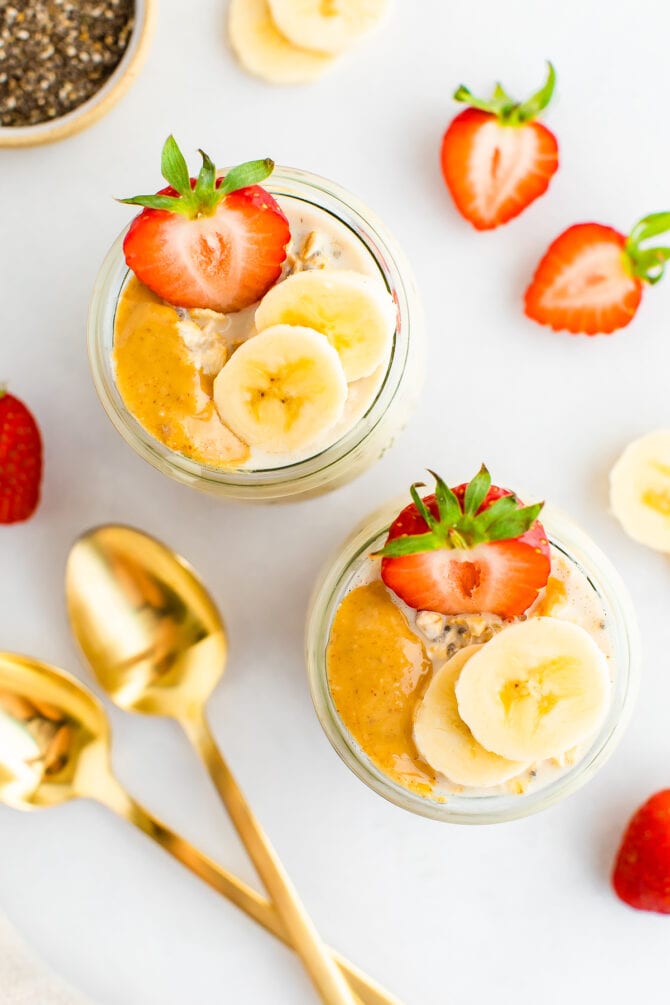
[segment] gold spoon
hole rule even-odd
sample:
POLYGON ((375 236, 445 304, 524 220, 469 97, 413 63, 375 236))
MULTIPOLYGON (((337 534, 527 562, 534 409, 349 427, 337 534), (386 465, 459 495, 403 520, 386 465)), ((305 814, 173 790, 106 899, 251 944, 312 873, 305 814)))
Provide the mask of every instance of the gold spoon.
MULTIPOLYGON (((292 946, 291 937, 273 905, 237 878, 222 868, 144 809, 123 788, 113 774, 110 765, 110 727, 103 708, 95 696, 78 681, 60 669, 27 657, 9 653, 0 653, 0 801, 16 809, 29 810, 61 804, 76 798, 95 799, 143 831, 176 859, 286 944, 292 946)), ((367 1005, 402 1005, 396 999, 333 950, 329 951, 351 986, 367 1005)))
POLYGON ((127 526, 107 525, 90 531, 77 539, 69 555, 66 572, 66 595, 72 630, 99 683, 117 705, 128 710, 174 718, 181 724, 203 761, 315 987, 326 1005, 355 1005, 357 999, 320 938, 279 859, 247 803, 219 749, 205 717, 204 705, 223 674, 227 650, 226 632, 217 607, 191 568, 177 555, 154 538, 127 526))

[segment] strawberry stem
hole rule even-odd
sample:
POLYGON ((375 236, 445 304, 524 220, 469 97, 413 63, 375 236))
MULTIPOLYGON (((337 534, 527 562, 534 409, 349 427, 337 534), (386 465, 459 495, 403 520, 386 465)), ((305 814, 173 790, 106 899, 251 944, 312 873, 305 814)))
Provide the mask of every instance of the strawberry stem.
POLYGON ((642 248, 641 243, 670 230, 670 212, 660 212, 643 217, 633 228, 626 242, 625 250, 630 261, 633 273, 636 277, 653 285, 663 277, 666 263, 670 260, 670 247, 664 246, 659 246, 651 248, 642 248))
POLYGON ((163 147, 161 157, 161 174, 178 195, 162 193, 138 196, 117 200, 125 204, 136 205, 151 209, 178 213, 192 219, 203 216, 211 216, 225 197, 233 192, 263 182, 274 170, 274 162, 269 158, 248 162, 230 169, 224 178, 218 180, 215 164, 203 150, 199 150, 203 163, 196 180, 191 179, 186 161, 174 137, 170 134, 163 147))
MULTIPOLYGON (((213 162, 205 152, 200 147, 198 151, 202 159, 202 165, 195 186, 194 192, 203 192, 210 191, 215 188, 216 178, 216 168, 213 162)), ((188 188, 190 191, 190 179, 189 177, 188 188)))
POLYGON ((453 527, 448 533, 448 537, 451 547, 455 549, 467 549, 468 545, 466 539, 453 527))
POLYGON ((519 126, 536 119, 549 104, 554 93, 556 81, 556 73, 553 64, 547 61, 548 68, 546 81, 539 90, 524 102, 517 102, 509 96, 500 83, 496 84, 492 97, 488 100, 478 98, 473 95, 467 87, 460 85, 453 95, 453 99, 496 116, 502 125, 519 126))

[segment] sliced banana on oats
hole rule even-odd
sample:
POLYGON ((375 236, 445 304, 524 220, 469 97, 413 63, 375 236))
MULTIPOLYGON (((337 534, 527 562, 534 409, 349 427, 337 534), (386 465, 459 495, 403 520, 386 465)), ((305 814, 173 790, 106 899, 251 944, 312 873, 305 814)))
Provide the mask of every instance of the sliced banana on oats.
POLYGON ((470 658, 480 650, 481 646, 475 645, 463 648, 441 667, 434 676, 419 705, 414 719, 414 739, 419 753, 430 766, 454 782, 461 785, 486 787, 500 784, 521 773, 528 765, 524 763, 506 759, 490 752, 479 744, 459 715, 455 687, 462 670, 470 658))
POLYGON ((383 18, 389 6, 388 0, 268 0, 272 18, 280 32, 294 45, 319 52, 334 54, 340 53, 358 41, 360 37, 377 25, 383 18))
POLYGON ((272 19, 267 0, 231 0, 228 18, 228 31, 230 44, 241 65, 252 74, 270 83, 281 84, 297 84, 310 82, 318 77, 334 63, 333 58, 323 53, 307 51, 292 44, 280 33, 272 19))
POLYGON ((342 414, 348 393, 347 382, 337 353, 321 334, 308 328, 281 324, 266 329, 240 346, 223 368, 214 383, 214 400, 221 419, 234 433, 251 446, 273 453, 288 453, 308 447, 334 426, 342 414))
POLYGON ((612 511, 632 538, 659 551, 670 553, 670 430, 656 430, 634 441, 626 448, 612 469, 610 476, 610 503, 612 511))
POLYGON ((339 354, 347 381, 354 381, 370 375, 389 355, 397 321, 397 311, 393 299, 381 281, 354 271, 334 269, 300 271, 276 284, 263 298, 255 314, 255 326, 260 331, 274 324, 288 324, 308 327, 322 333, 339 354))
POLYGON ((604 720, 610 700, 610 685, 606 658, 587 631, 569 622, 549 617, 537 617, 509 626, 487 643, 467 661, 455 686, 459 715, 483 747, 508 759, 528 762, 558 756, 592 737, 604 720))

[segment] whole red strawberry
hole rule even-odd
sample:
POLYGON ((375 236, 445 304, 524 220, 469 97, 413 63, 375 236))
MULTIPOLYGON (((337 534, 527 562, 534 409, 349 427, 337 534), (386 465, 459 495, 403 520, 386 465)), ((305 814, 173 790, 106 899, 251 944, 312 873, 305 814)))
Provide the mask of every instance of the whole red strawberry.
POLYGON ((533 279, 525 294, 525 313, 532 319, 553 329, 592 335, 600 333, 608 334, 629 324, 637 312, 645 285, 654 284, 662 278, 666 262, 670 259, 670 249, 666 247, 641 247, 642 243, 670 229, 670 212, 650 214, 638 222, 628 237, 611 227, 595 223, 584 223, 571 226, 554 240, 538 266, 533 279))
POLYGON ((458 210, 478 230, 492 229, 519 215, 528 205, 544 193, 558 167, 558 146, 554 135, 535 119, 550 103, 556 80, 553 66, 549 62, 547 80, 541 89, 524 103, 515 102, 498 83, 490 101, 475 98, 463 84, 455 92, 454 99, 470 106, 454 118, 443 137, 441 152, 441 163, 444 179, 458 210))
POLYGON ((7 524, 28 520, 33 514, 39 503, 42 468, 42 441, 36 421, 23 403, 0 387, 0 523, 7 524))
POLYGON ((187 308, 206 308, 225 313, 237 311, 259 300, 280 276, 290 235, 287 219, 275 199, 257 183, 271 175, 274 165, 270 159, 249 162, 229 170, 224 178, 218 177, 215 165, 204 152, 200 151, 203 163, 197 179, 190 178, 186 162, 174 138, 170 136, 162 149, 161 171, 170 186, 153 195, 137 196, 119 201, 146 207, 131 223, 123 244, 126 261, 139 280, 160 297, 172 304, 187 308))
POLYGON ((629 822, 616 858, 612 879, 613 887, 619 898, 634 908, 670 915, 670 788, 655 794, 640 807, 629 822))
POLYGON ((386 544, 378 554, 382 559, 381 576, 385 584, 410 607, 448 614, 491 613, 508 619, 521 614, 531 605, 547 582, 551 568, 549 544, 543 526, 537 519, 543 503, 524 507, 513 493, 492 485, 489 471, 483 466, 471 482, 451 489, 435 473, 436 493, 421 500, 415 484, 409 489, 413 502, 401 512, 390 528, 386 544))

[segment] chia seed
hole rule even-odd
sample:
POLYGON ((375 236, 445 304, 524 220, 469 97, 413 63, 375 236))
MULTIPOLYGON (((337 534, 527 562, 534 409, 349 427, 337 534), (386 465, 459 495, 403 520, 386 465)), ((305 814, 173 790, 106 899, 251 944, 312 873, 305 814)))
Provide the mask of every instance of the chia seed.
POLYGON ((99 90, 117 67, 127 47, 134 24, 135 0, 0 0, 0 125, 17 127, 35 124, 58 118, 85 102, 99 90))

